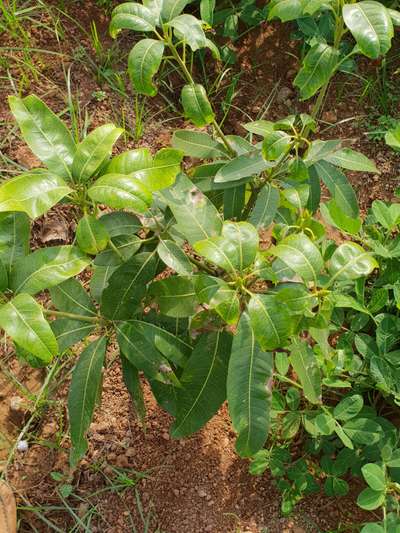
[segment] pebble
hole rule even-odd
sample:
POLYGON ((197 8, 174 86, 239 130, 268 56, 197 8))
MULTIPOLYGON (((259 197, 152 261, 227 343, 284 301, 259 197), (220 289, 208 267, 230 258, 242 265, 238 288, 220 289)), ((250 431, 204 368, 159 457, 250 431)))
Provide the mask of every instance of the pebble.
POLYGON ((207 496, 207 493, 203 490, 198 490, 198 493, 199 497, 204 498, 208 497, 207 496))

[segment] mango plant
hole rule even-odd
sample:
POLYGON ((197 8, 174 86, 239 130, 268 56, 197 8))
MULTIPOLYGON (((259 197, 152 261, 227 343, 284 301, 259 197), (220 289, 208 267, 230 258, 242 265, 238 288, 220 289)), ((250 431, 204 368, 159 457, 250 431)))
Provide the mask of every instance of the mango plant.
POLYGON ((361 54, 373 60, 378 60, 387 54, 391 47, 394 31, 394 26, 400 25, 400 13, 396 10, 388 8, 381 2, 374 0, 362 0, 358 2, 342 0, 302 1, 272 0, 268 3, 269 13, 267 17, 271 20, 277 18, 283 22, 296 21, 307 46, 307 50, 300 69, 294 81, 294 85, 299 89, 301 99, 305 100, 310 98, 319 92, 319 96, 314 109, 314 117, 318 114, 323 103, 329 83, 333 76, 340 71, 344 72, 354 70, 354 56, 361 54))
MULTIPOLYGON (((367 357, 364 365, 342 337, 342 326, 347 333, 347 310, 370 317, 374 310, 361 297, 387 269, 378 258, 394 252, 392 236, 398 222, 396 205, 374 208, 373 228, 379 223, 390 232, 384 241, 370 239, 370 226, 361 224, 356 197, 342 169, 377 172, 372 161, 335 141, 308 140, 307 131, 315 130, 315 123, 309 115, 291 116, 276 123, 261 121, 245 124, 250 137, 227 136, 228 146, 204 132, 176 131, 172 148, 163 149, 153 156, 144 148, 126 151, 112 157, 111 150, 122 131, 111 125, 99 126, 77 144, 62 121, 38 97, 11 98, 9 103, 26 142, 47 168, 34 170, 4 182, 0 187, 0 275, 1 289, 0 326, 15 344, 18 356, 34 366, 46 366, 81 342, 84 346, 73 370, 68 403, 71 440, 71 466, 75 468, 88 448, 87 434, 100 392, 108 345, 118 346, 123 376, 140 420, 145 417, 141 379, 146 378, 158 403, 173 416, 172 438, 183 438, 201 429, 227 399, 233 427, 237 435, 236 450, 241 457, 266 457, 264 447, 268 439, 289 441, 305 430, 317 442, 323 437, 340 444, 330 453, 334 457, 343 447, 353 451, 359 444, 378 444, 387 426, 359 401, 379 382, 381 390, 397 398, 395 391, 385 389, 367 357), (61 201, 77 206, 77 227, 73 245, 51 246, 29 252, 30 223, 61 201), (347 239, 329 240, 325 229, 330 223, 342 230, 347 239), (204 159, 184 174, 180 166, 184 155, 204 159), (321 182, 326 186, 331 199, 321 204, 321 182), (45 291, 48 296, 44 305, 34 298, 45 291), (329 341, 333 330, 339 338, 337 347, 329 341), (89 291, 79 275, 90 276, 89 291), (253 145, 252 135, 264 139, 253 145), (282 410, 277 404, 285 393, 282 410)), ((376 334, 385 351, 377 353, 377 358, 393 350, 386 331, 392 318, 385 315, 369 324, 379 324, 376 334)), ((341 491, 340 473, 330 474, 329 490, 341 491)), ((298 488, 285 485, 289 495, 284 501, 298 501, 298 488)), ((382 291, 375 291, 377 302, 387 297, 382 291)))

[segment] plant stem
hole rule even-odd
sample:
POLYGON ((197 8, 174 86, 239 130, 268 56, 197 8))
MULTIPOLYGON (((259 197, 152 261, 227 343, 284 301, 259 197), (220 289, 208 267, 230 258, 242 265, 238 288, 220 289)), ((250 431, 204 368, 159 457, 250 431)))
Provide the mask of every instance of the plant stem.
POLYGON ((121 252, 120 251, 115 245, 110 238, 109 243, 109 244, 112 249, 116 254, 122 261, 125 261, 125 259, 121 252))
POLYGON ((192 256, 187 256, 191 262, 195 265, 201 270, 203 270, 207 272, 212 275, 215 275, 215 272, 209 267, 204 263, 202 261, 198 260, 192 256))
POLYGON ((47 316, 53 316, 61 318, 66 318, 86 322, 94 323, 98 324, 103 323, 103 319, 97 316, 88 316, 65 312, 53 310, 45 309, 43 313, 47 316))

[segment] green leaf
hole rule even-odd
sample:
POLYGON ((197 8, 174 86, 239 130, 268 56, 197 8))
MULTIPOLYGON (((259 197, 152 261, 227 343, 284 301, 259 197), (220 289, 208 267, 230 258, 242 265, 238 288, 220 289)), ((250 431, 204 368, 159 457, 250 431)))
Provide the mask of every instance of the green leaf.
POLYGON ((320 210, 323 217, 326 222, 330 225, 338 228, 342 231, 349 234, 353 235, 357 234, 360 230, 362 223, 360 216, 353 217, 347 216, 335 200, 330 200, 330 201, 320 205, 320 210))
POLYGON ((10 283, 10 287, 14 293, 23 292, 33 295, 43 290, 54 286, 78 274, 82 271, 89 265, 90 261, 88 257, 76 247, 67 245, 39 249, 25 257, 21 257, 15 262, 11 272, 10 283))
POLYGON ((299 88, 301 99, 305 100, 312 97, 321 87, 327 83, 336 70, 339 58, 339 52, 331 46, 323 43, 317 43, 310 49, 304 59, 303 64, 294 81, 294 85, 299 88))
POLYGON ((388 205, 384 202, 380 200, 375 200, 372 204, 372 213, 377 222, 381 225, 387 230, 392 231, 400 222, 400 204, 393 203, 388 205))
POLYGON ((292 137, 284 131, 273 131, 265 137, 262 148, 262 153, 264 158, 268 161, 275 161, 282 156, 287 154, 290 150, 292 145, 292 137))
POLYGON ((246 184, 235 187, 228 188, 223 191, 223 209, 224 219, 238 219, 240 220, 243 209, 245 205, 246 193, 246 184))
POLYGON ((283 261, 289 268, 295 272, 306 281, 314 281, 316 284, 317 277, 323 266, 323 259, 318 249, 312 241, 304 234, 299 234, 295 235, 291 235, 282 241, 275 247, 271 249, 271 253, 283 261))
POLYGON ((326 494, 331 497, 336 497, 345 496, 349 491, 349 487, 348 483, 344 480, 333 476, 329 476, 326 480, 324 484, 324 489, 326 494))
POLYGON ((208 305, 210 309, 214 309, 228 324, 236 324, 240 316, 240 302, 236 291, 230 288, 228 284, 224 280, 203 274, 200 274, 194 277, 195 289, 198 301, 208 305))
POLYGON ((171 240, 163 240, 161 239, 157 248, 157 252, 160 258, 167 266, 171 268, 176 272, 181 275, 190 275, 193 271, 193 266, 189 259, 181 248, 171 240))
POLYGON ((148 290, 155 298, 160 308, 161 313, 173 317, 183 317, 192 316, 195 314, 198 303, 196 299, 196 295, 192 279, 181 276, 172 276, 165 279, 153 282, 148 290))
POLYGON ((365 480, 371 489, 375 490, 380 492, 385 490, 386 486, 386 479, 385 472, 383 468, 377 464, 373 463, 367 463, 361 468, 362 474, 365 480))
POLYGON ((164 189, 171 186, 175 183, 175 179, 181 169, 181 164, 183 156, 183 152, 169 148, 164 148, 159 150, 149 166, 134 171, 131 176, 139 180, 152 192, 164 189))
POLYGON ((0 326, 12 339, 17 345, 31 353, 45 363, 49 363, 58 352, 58 347, 57 342, 48 322, 44 319, 42 309, 39 305, 32 297, 27 294, 20 294, 5 304, 0 307, 0 326))
POLYGON ((120 31, 124 29, 132 30, 140 32, 145 32, 154 31, 158 20, 150 9, 138 3, 130 2, 119 4, 113 11, 109 30, 111 37, 115 38, 120 31))
POLYGON ((187 130, 179 130, 174 132, 172 139, 172 146, 176 149, 183 151, 184 155, 203 159, 213 159, 219 157, 227 158, 227 153, 225 147, 206 133, 187 130))
POLYGON ((70 133, 62 121, 35 95, 31 95, 21 99, 15 96, 9 96, 9 105, 22 133, 24 139, 34 154, 48 167, 49 171, 54 173, 62 178, 71 178, 71 167, 74 155, 76 149, 75 144, 70 133))
POLYGON ((301 17, 303 13, 303 9, 305 4, 304 0, 272 0, 269 4, 269 10, 268 19, 279 18, 283 22, 291 21, 297 19, 301 17))
POLYGON ((194 52, 199 49, 207 46, 207 39, 203 30, 201 22, 193 16, 188 14, 183 14, 174 18, 167 23, 167 26, 172 27, 174 30, 175 35, 179 41, 184 41, 191 49, 194 52))
POLYGON ((291 346, 290 358, 290 362, 300 381, 303 388, 304 394, 308 401, 314 404, 321 404, 321 376, 316 357, 312 348, 303 342, 299 342, 291 346))
POLYGON ((228 221, 223 223, 222 236, 199 241, 193 245, 194 250, 204 257, 210 262, 230 272, 234 272, 235 270, 242 271, 249 267, 255 261, 259 240, 258 233, 254 226, 246 222, 232 222, 228 221))
POLYGON ((272 168, 275 164, 267 161, 263 158, 261 153, 257 150, 241 155, 228 162, 215 174, 215 183, 224 183, 239 180, 243 178, 250 177, 254 175, 258 175, 268 168, 272 168))
POLYGON ((148 189, 140 180, 121 174, 108 174, 99 178, 88 190, 89 197, 96 202, 104 204, 115 209, 131 209, 139 213, 145 213, 152 202, 152 194, 148 189))
POLYGON ((155 379, 163 383, 170 383, 170 379, 173 375, 172 369, 163 355, 145 335, 142 329, 142 324, 137 321, 134 323, 125 323, 116 325, 117 337, 119 347, 124 356, 139 370, 143 371, 149 379, 155 379))
POLYGON ((359 214, 359 209, 356 195, 345 174, 344 174, 329 163, 325 161, 319 161, 314 164, 312 168, 314 168, 318 176, 323 182, 328 189, 333 199, 343 212, 349 217, 356 218, 359 214))
POLYGON ((151 167, 152 163, 152 156, 150 150, 147 148, 137 148, 139 149, 129 150, 117 155, 110 160, 105 170, 104 174, 131 174, 137 171, 151 167))
POLYGON ((98 394, 102 379, 102 370, 106 351, 107 341, 105 337, 102 337, 88 345, 81 354, 72 374, 72 378, 68 398, 68 409, 72 447, 70 455, 71 468, 75 468, 77 464, 86 452, 88 448, 86 437, 93 415, 98 394))
POLYGON ((102 295, 105 289, 108 285, 110 277, 118 268, 117 266, 108 265, 106 266, 96 266, 93 268, 93 272, 92 276, 90 280, 90 291, 91 295, 96 302, 101 303, 102 295))
POLYGON ((66 319, 62 318, 51 321, 50 324, 52 330, 56 338, 59 348, 60 355, 62 354, 69 348, 83 339, 88 337, 94 330, 95 326, 93 323, 85 322, 78 320, 66 319))
POLYGON ((73 159, 72 168, 72 173, 74 178, 79 181, 88 181, 99 169, 110 156, 113 146, 122 133, 123 129, 115 127, 113 124, 106 124, 97 128, 87 135, 84 139, 78 146, 73 159))
POLYGON ((161 17, 164 22, 168 22, 179 15, 190 1, 191 0, 162 0, 161 17))
POLYGON ((294 412, 288 412, 282 419, 282 430, 281 435, 284 440, 289 440, 293 439, 299 430, 301 422, 301 417, 300 413, 294 412))
POLYGON ((257 120, 259 121, 254 121, 247 123, 243 125, 244 129, 245 129, 251 133, 265 137, 271 133, 273 131, 274 127, 274 123, 270 121, 262 120, 257 120))
POLYGON ((10 213, 0 213, 0 259, 9 273, 15 260, 28 254, 29 250, 30 230, 30 224, 28 216, 24 213, 20 212, 14 212, 10 213))
POLYGON ((380 524, 376 523, 368 523, 362 528, 361 533, 385 533, 385 531, 383 527, 380 524))
POLYGON ((335 406, 333 414, 336 419, 340 420, 345 421, 355 417, 361 410, 364 404, 362 396, 357 394, 354 394, 343 399, 335 406))
POLYGON ((214 12, 216 5, 216 0, 201 0, 200 5, 200 11, 201 19, 205 22, 211 26, 212 26, 213 22, 214 12))
POLYGON ((137 217, 130 213, 121 211, 119 212, 113 212, 102 215, 99 219, 108 232, 111 238, 123 235, 132 235, 138 232, 142 227, 141 223, 137 217))
POLYGON ((122 369, 124 383, 130 395, 134 410, 140 423, 144 425, 146 414, 146 409, 144 401, 144 397, 142 387, 140 381, 139 372, 135 366, 131 364, 129 360, 122 354, 120 354, 121 365, 122 369))
POLYGON ((324 160, 329 156, 336 153, 340 149, 341 143, 339 140, 332 140, 324 141, 320 140, 316 140, 311 142, 311 144, 308 149, 305 156, 304 161, 308 167, 310 167, 319 161, 324 160))
POLYGON ((349 148, 343 148, 333 153, 328 155, 324 160, 336 166, 350 170, 357 171, 365 172, 378 173, 375 163, 361 153, 356 151, 349 148))
POLYGON ((215 332, 201 335, 185 368, 181 378, 182 388, 177 389, 178 409, 176 419, 171 429, 171 437, 180 438, 189 435, 199 430, 217 411, 226 398, 226 381, 229 356, 231 349, 231 336, 224 332, 215 332))
POLYGON ((105 227, 99 219, 92 215, 86 215, 81 218, 78 224, 76 232, 77 245, 85 252, 91 255, 95 255, 106 248, 110 239, 110 237, 105 227))
POLYGON ((158 92, 156 87, 153 83, 153 77, 158 71, 160 67, 164 52, 164 43, 158 40, 150 39, 142 39, 133 47, 128 57, 128 72, 132 83, 136 91, 147 96, 155 96, 158 92))
POLYGON ((185 118, 192 121, 195 126, 202 127, 212 123, 216 119, 204 87, 199 84, 194 84, 192 85, 185 85, 182 90, 181 95, 182 104, 184 111, 185 118))
POLYGON ((342 244, 336 249, 331 258, 329 265, 329 271, 332 276, 330 283, 336 280, 353 280, 364 276, 368 276, 373 270, 379 266, 377 262, 371 254, 365 251, 362 247, 355 243, 347 242, 342 244))
POLYGON ((380 491, 375 491, 368 487, 362 491, 359 495, 357 499, 357 505, 363 509, 370 511, 374 510, 383 505, 385 500, 385 493, 380 491))
POLYGON ((343 429, 353 442, 364 445, 370 445, 374 444, 380 440, 382 433, 382 429, 380 425, 376 422, 368 418, 355 418, 350 420, 349 420, 344 424, 343 429))
POLYGON ((45 213, 60 200, 72 191, 61 177, 43 170, 28 172, 4 182, 0 189, 0 211, 21 211, 26 213, 33 219, 38 217, 45 213))
POLYGON ((134 256, 127 261, 120 267, 114 271, 108 280, 108 285, 104 288, 101 299, 101 311, 104 316, 112 320, 122 320, 131 318, 134 313, 138 304, 146 292, 147 284, 154 278, 156 270, 157 260, 154 252, 150 253, 145 252, 134 256))
POLYGON ((191 244, 203 239, 206 239, 220 234, 222 227, 222 221, 216 208, 200 190, 184 175, 180 174, 177 178, 175 185, 171 188, 162 192, 161 194, 171 210, 177 222, 177 228, 191 244))
POLYGON ((58 310, 70 313, 74 313, 86 316, 96 316, 96 309, 88 294, 79 281, 73 278, 71 278, 56 286, 51 288, 50 291, 52 302, 58 310))
POLYGON ((387 132, 385 135, 385 141, 388 146, 392 147, 395 151, 399 151, 400 149, 400 123, 397 123, 396 127, 389 130, 387 132))
POLYGON ((236 449, 241 457, 250 457, 264 447, 269 431, 271 396, 271 392, 268 382, 272 377, 273 363, 272 354, 261 350, 256 341, 248 316, 245 312, 239 322, 238 329, 233 341, 227 380, 227 396, 230 416, 235 430, 238 434, 236 449))
POLYGON ((399 468, 400 466, 400 449, 396 449, 391 456, 389 460, 385 461, 385 463, 388 467, 393 468, 399 468))
POLYGON ((393 24, 389 13, 385 6, 379 2, 371 0, 367 0, 348 5, 343 6, 343 16, 345 24, 352 34, 357 43, 359 51, 371 59, 375 59, 387 53, 391 47, 391 43, 394 33, 393 24))
POLYGON ((292 332, 293 326, 293 321, 288 309, 277 302, 273 296, 253 294, 248 304, 248 311, 252 328, 259 343, 262 349, 266 351, 286 346, 287 339, 292 332))
POLYGON ((317 430, 320 435, 325 435, 327 436, 332 434, 335 430, 336 425, 334 418, 329 414, 321 413, 316 416, 314 420, 315 426, 317 430))
POLYGON ((268 228, 272 223, 278 207, 280 199, 279 190, 275 187, 268 183, 263 186, 263 187, 259 193, 256 202, 249 218, 249 222, 258 228, 268 228))
POLYGON ((121 235, 111 239, 113 247, 109 247, 97 255, 94 260, 94 265, 99 266, 118 266, 125 262, 141 248, 143 242, 137 235, 121 235))

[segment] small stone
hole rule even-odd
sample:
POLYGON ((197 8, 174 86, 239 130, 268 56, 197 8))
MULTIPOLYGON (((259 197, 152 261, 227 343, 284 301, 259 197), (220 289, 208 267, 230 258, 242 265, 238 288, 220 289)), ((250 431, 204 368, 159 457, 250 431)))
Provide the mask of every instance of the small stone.
POLYGON ((42 429, 42 437, 46 438, 50 437, 56 433, 57 431, 57 425, 55 422, 51 422, 49 423, 44 425, 42 429))
POLYGON ((336 123, 337 121, 337 115, 334 111, 330 110, 331 111, 325 111, 322 116, 322 120, 323 120, 330 123, 336 123))
POLYGON ((178 489, 174 488, 173 491, 174 495, 177 497, 179 497, 180 493, 178 489))
POLYGON ((19 412, 24 411, 23 404, 23 400, 21 397, 17 396, 13 396, 10 400, 10 410, 17 412, 19 412))
POLYGON ((167 432, 163 432, 165 433, 162 433, 162 438, 167 441, 171 440, 170 439, 170 437, 168 433, 167 432))
POLYGON ((28 442, 27 440, 20 440, 17 445, 17 449, 18 451, 23 453, 27 451, 29 447, 28 442))
POLYGON ((134 450, 136 449, 131 447, 127 449, 125 453, 126 457, 135 457, 137 454, 136 450, 134 450))
POLYGON ((199 497, 204 498, 208 497, 207 496, 207 493, 203 490, 198 490, 198 493, 199 497))
POLYGON ((283 86, 278 92, 276 99, 278 103, 284 103, 292 94, 292 90, 288 87, 283 86))

